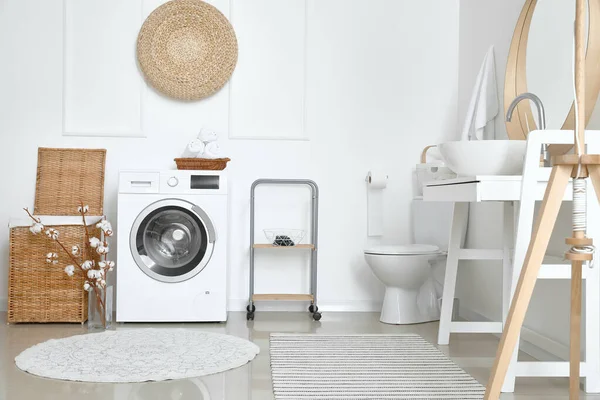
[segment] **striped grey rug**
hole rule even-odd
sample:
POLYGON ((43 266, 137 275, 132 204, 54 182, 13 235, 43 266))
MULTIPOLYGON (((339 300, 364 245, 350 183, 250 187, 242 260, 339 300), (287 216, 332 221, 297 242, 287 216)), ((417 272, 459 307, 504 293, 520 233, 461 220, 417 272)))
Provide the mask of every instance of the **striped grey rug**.
POLYGON ((275 399, 455 399, 467 400, 483 398, 485 388, 436 348, 417 334, 395 335, 308 335, 272 334, 270 338, 270 352, 273 386, 275 399))

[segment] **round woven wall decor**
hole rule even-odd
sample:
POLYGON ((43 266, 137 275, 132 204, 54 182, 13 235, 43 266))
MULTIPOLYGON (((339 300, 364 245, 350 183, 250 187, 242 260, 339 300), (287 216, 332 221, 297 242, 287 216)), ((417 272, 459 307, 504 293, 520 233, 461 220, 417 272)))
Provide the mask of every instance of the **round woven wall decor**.
POLYGON ((141 69, 148 83, 157 90, 173 98, 184 100, 198 100, 209 96, 221 89, 230 78, 236 66, 238 54, 237 40, 232 26, 225 16, 213 6, 200 0, 172 0, 153 11, 144 23, 138 36, 137 55, 141 69))

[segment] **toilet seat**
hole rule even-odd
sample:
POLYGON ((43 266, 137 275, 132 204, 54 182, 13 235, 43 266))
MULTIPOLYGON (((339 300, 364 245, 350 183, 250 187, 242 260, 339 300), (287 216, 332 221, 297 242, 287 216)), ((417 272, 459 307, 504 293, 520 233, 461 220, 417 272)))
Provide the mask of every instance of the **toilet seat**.
POLYGON ((428 255, 438 253, 441 251, 437 246, 432 245, 420 244, 411 244, 409 245, 386 245, 376 246, 368 248, 364 251, 365 254, 378 255, 428 255))

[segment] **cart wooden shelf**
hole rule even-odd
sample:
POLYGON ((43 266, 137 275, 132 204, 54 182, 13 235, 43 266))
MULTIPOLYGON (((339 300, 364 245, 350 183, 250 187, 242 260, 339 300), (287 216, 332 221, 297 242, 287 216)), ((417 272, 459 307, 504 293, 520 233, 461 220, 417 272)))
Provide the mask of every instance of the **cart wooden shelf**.
POLYGON ((312 294, 255 294, 251 297, 253 301, 308 301, 313 302, 314 298, 312 294))
POLYGON ((318 202, 319 192, 317 184, 311 180, 283 179, 258 179, 251 186, 250 234, 250 268, 249 291, 249 303, 247 307, 247 320, 253 320, 256 309, 254 303, 261 301, 304 301, 311 302, 308 310, 312 315, 313 319, 317 321, 321 319, 321 313, 319 313, 317 305, 317 261, 318 239, 318 202), (306 244, 299 244, 292 246, 278 246, 271 244, 267 244, 255 243, 255 195, 256 187, 262 184, 277 185, 305 185, 310 187, 312 196, 311 204, 310 243, 306 244), (277 251, 296 250, 308 250, 311 252, 310 263, 310 294, 255 294, 254 289, 255 249, 277 249, 277 251))

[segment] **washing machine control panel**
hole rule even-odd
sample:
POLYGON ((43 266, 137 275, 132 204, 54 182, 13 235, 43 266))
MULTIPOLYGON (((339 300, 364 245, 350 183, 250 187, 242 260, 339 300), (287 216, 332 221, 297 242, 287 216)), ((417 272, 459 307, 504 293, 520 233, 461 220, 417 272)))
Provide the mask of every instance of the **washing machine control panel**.
POLYGON ((165 171, 121 171, 119 179, 119 193, 132 193, 149 194, 153 193, 174 194, 198 194, 225 195, 228 191, 228 184, 227 173, 223 171, 172 170, 165 171))
POLYGON ((224 171, 173 170, 172 170, 170 171, 164 171, 160 173, 160 193, 183 194, 227 194, 227 177, 224 171))

